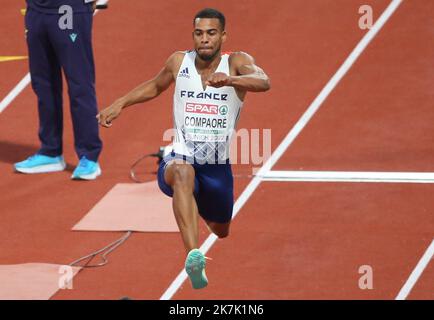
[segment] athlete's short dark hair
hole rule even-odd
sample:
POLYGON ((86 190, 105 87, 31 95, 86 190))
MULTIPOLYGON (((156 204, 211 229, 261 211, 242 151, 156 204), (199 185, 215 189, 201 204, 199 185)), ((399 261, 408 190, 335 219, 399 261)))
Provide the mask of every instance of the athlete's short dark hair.
POLYGON ((225 30, 226 19, 224 15, 224 14, 217 10, 212 8, 205 8, 197 13, 194 18, 193 23, 194 26, 197 18, 208 18, 212 19, 213 18, 218 19, 222 28, 222 30, 225 30))

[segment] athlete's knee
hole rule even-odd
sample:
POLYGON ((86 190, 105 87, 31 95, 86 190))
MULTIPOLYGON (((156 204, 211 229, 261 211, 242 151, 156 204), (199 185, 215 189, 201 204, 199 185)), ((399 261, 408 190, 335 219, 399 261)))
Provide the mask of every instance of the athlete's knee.
POLYGON ((173 187, 178 188, 183 188, 190 187, 194 186, 194 176, 195 178, 194 170, 191 165, 181 164, 175 164, 177 163, 173 164, 173 187))
POLYGON ((229 235, 229 230, 220 230, 216 231, 213 231, 213 232, 218 238, 223 239, 228 237, 229 235))
POLYGON ((221 239, 226 238, 229 236, 229 224, 219 224, 207 221, 207 224, 211 232, 215 234, 217 237, 221 239))

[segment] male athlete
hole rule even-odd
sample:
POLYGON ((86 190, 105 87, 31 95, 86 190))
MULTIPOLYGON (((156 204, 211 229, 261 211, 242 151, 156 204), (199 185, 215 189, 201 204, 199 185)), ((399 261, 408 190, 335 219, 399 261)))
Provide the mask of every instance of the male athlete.
POLYGON ((172 153, 164 158, 158 170, 158 181, 160 189, 167 195, 173 198, 173 206, 174 214, 182 236, 187 255, 185 268, 195 289, 204 288, 208 283, 205 272, 205 258, 198 248, 198 214, 204 219, 210 230, 220 238, 228 237, 233 208, 233 179, 229 157, 229 142, 236 125, 247 91, 259 92, 271 89, 269 79, 262 69, 255 65, 254 59, 244 52, 222 53, 220 48, 226 39, 225 18, 221 12, 213 9, 204 9, 195 16, 193 23, 194 51, 176 52, 170 56, 165 65, 156 77, 142 84, 98 114, 99 123, 105 127, 110 127, 123 108, 155 98, 175 82, 174 103, 174 112, 175 134, 172 153))

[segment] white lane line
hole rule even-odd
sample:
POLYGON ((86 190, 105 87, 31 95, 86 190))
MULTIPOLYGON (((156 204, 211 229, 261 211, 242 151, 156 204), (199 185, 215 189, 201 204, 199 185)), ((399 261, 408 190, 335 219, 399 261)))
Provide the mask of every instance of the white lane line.
MULTIPOLYGON (((312 103, 304 114, 261 168, 237 200, 234 206, 234 210, 233 219, 237 215, 239 211, 257 188, 261 181, 260 176, 266 174, 271 169, 281 156, 295 139, 338 83, 347 72, 370 42, 397 8, 403 0, 393 0, 374 25, 358 44, 343 64, 312 103)), ((167 300, 171 299, 181 286, 188 276, 183 269, 160 298, 160 300, 167 300)), ((216 235, 210 235, 200 248, 204 254, 210 249, 217 239, 216 235)))
POLYGON ((27 73, 24 77, 0 103, 0 113, 5 110, 12 101, 24 90, 31 81, 30 74, 31 73, 27 73))
POLYGON ((418 263, 413 271, 400 291, 398 295, 395 300, 405 300, 408 296, 414 286, 431 260, 433 259, 434 255, 434 239, 418 263))
MULTIPOLYGON (((0 103, 0 113, 2 113, 10 104, 27 86, 31 81, 31 77, 29 72, 24 77, 7 95, 0 103)), ((107 4, 109 0, 99 0, 97 4, 107 4)), ((95 10, 94 15, 96 15, 99 11, 99 10, 95 10)))
POLYGON ((264 175, 259 177, 264 181, 281 181, 314 182, 369 182, 392 183, 434 183, 434 173, 430 172, 355 172, 333 171, 269 171, 264 175))

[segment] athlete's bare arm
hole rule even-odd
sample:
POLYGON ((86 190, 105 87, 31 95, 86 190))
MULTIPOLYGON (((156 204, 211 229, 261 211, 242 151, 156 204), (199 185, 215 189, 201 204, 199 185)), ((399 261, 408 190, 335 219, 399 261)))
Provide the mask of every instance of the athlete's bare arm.
POLYGON ((130 106, 148 101, 156 97, 168 88, 175 81, 177 73, 184 57, 184 52, 176 52, 170 56, 165 65, 157 75, 152 79, 143 83, 124 96, 118 99, 111 105, 100 112, 97 116, 99 124, 105 127, 111 127, 112 121, 118 117, 123 109, 130 106))
POLYGON ((223 73, 216 73, 211 75, 207 80, 206 84, 215 87, 232 86, 243 95, 248 91, 257 92, 267 91, 271 88, 269 78, 262 69, 255 64, 254 58, 244 52, 231 53, 230 60, 231 75, 227 75, 223 73))

